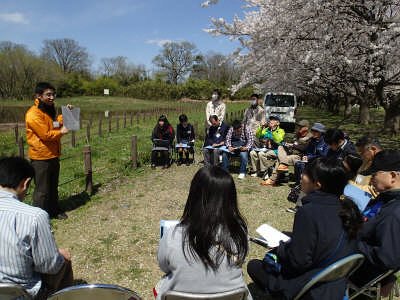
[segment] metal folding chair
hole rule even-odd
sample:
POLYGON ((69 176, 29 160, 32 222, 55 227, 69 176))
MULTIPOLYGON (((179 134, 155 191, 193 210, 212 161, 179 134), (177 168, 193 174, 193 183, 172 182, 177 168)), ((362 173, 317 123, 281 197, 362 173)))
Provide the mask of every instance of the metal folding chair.
POLYGON ((243 300, 247 298, 248 292, 247 288, 242 287, 234 290, 223 292, 206 294, 202 293, 195 293, 175 291, 171 290, 162 295, 161 300, 194 300, 199 299, 206 300, 204 299, 215 300, 243 300))
MULTIPOLYGON (((386 297, 387 295, 381 295, 382 287, 381 283, 383 279, 395 273, 397 270, 392 269, 379 275, 361 287, 358 287, 351 283, 348 284, 347 291, 348 297, 350 300, 355 298, 360 295, 365 295, 372 299, 380 300, 382 296, 386 297), (350 292, 353 291, 353 293, 350 292)), ((397 280, 396 280, 393 285, 388 295, 390 300, 392 300, 394 295, 399 296, 399 290, 397 280)))
POLYGON ((86 285, 81 285, 69 287, 59 291, 50 296, 47 300, 112 300, 141 300, 142 298, 136 293, 128 289, 118 286, 114 285, 102 284, 90 284, 86 285))
POLYGON ((26 292, 26 291, 22 286, 12 283, 0 283, 0 299, 3 300, 29 300, 33 298, 26 292))
POLYGON ((352 254, 333 263, 315 275, 300 291, 293 300, 298 300, 316 284, 323 282, 329 282, 337 280, 343 278, 348 278, 356 269, 360 267, 364 260, 364 256, 361 254, 352 254))

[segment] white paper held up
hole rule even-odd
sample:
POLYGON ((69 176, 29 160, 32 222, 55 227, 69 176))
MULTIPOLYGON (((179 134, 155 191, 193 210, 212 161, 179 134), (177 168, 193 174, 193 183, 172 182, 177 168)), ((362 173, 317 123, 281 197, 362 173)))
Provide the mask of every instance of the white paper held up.
POLYGON ((80 117, 80 109, 79 107, 75 107, 71 110, 66 106, 62 106, 63 124, 68 130, 80 130, 80 121, 79 123, 80 117))
POLYGON ((256 229, 256 232, 260 234, 267 242, 268 246, 272 248, 279 246, 279 242, 281 241, 285 242, 290 240, 290 237, 284 234, 278 230, 267 224, 262 225, 256 229))

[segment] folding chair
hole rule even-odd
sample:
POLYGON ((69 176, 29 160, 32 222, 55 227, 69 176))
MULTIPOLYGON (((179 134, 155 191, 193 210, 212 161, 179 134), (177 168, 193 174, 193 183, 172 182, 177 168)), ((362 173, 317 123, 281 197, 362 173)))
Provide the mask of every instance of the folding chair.
MULTIPOLYGON (((188 147, 189 152, 192 160, 194 164, 195 162, 195 146, 193 143, 193 146, 188 147)), ((174 149, 175 155, 175 160, 177 161, 179 160, 179 156, 178 145, 177 143, 174 149)))
POLYGON ((315 275, 313 277, 300 291, 293 300, 298 300, 317 283, 334 281, 343 278, 348 278, 356 269, 360 267, 364 260, 364 256, 361 254, 352 254, 333 263, 315 275))
POLYGON ((155 139, 154 141, 153 139, 153 146, 152 151, 168 151, 168 164, 171 165, 173 161, 173 157, 172 154, 174 153, 173 142, 175 141, 170 142, 166 140, 155 139), (162 143, 157 145, 156 143, 162 143))
POLYGON ((50 296, 47 300, 113 300, 140 300, 142 299, 139 295, 132 291, 128 289, 118 286, 114 285, 102 284, 89 284, 87 285, 81 285, 69 287, 59 291, 50 296))
MULTIPOLYGON (((387 295, 381 295, 382 288, 381 281, 385 278, 395 273, 397 270, 392 269, 381 274, 374 278, 363 286, 361 287, 357 287, 351 283, 348 284, 347 291, 348 297, 350 300, 355 298, 360 295, 365 295, 373 299, 379 300, 382 296, 386 297, 387 295), (350 292, 351 290, 355 291, 351 294, 350 292)), ((389 299, 392 300, 395 292, 397 298, 399 295, 399 291, 397 279, 394 284, 389 293, 389 299)))
POLYGON ((29 300, 33 298, 27 293, 23 287, 17 284, 11 283, 0 283, 0 299, 3 300, 29 300))
POLYGON ((247 288, 242 287, 234 290, 223 292, 206 294, 202 293, 195 293, 175 291, 171 290, 162 295, 161 300, 190 300, 201 299, 206 300, 204 299, 215 300, 243 300, 247 298, 248 292, 247 288))

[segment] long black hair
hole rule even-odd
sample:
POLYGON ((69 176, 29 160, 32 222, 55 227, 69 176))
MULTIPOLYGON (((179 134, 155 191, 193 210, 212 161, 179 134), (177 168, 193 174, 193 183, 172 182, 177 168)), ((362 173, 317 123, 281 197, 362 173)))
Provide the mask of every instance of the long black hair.
POLYGON ((168 121, 167 117, 165 115, 161 115, 159 118, 155 127, 157 137, 161 137, 163 135, 168 131, 170 127, 170 123, 168 121), (159 121, 163 121, 164 123, 164 125, 162 127, 159 125, 159 121))
POLYGON ((182 245, 185 255, 190 255, 196 259, 200 259, 206 268, 217 269, 226 255, 230 263, 240 265, 243 263, 248 252, 248 230, 244 219, 240 213, 237 204, 237 196, 235 184, 230 174, 219 167, 203 167, 197 172, 192 180, 189 194, 182 217, 181 216, 180 225, 185 227, 185 231, 182 245), (212 252, 216 249, 216 253, 212 252))
POLYGON ((312 182, 316 183, 318 182, 321 186, 320 190, 327 193, 333 194, 339 198, 341 203, 341 210, 339 213, 344 228, 347 232, 349 238, 356 238, 362 227, 363 221, 362 215, 355 203, 350 199, 343 196, 343 191, 348 182, 347 170, 344 167, 342 162, 333 157, 319 157, 308 164, 304 172, 309 177, 312 182))

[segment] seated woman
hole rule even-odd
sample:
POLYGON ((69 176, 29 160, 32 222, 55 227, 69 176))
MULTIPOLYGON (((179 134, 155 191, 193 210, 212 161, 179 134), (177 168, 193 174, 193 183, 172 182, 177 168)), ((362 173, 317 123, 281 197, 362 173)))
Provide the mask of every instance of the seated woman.
MULTIPOLYGON (((247 268, 250 276, 256 284, 267 290, 272 296, 282 299, 292 299, 313 276, 330 264, 344 257, 357 252, 357 236, 362 226, 363 221, 361 213, 352 201, 348 198, 340 197, 347 182, 346 171, 342 163, 333 158, 320 157, 307 165, 301 179, 302 189, 308 195, 303 200, 304 205, 299 208, 295 216, 291 240, 285 243, 281 243, 274 251, 281 267, 280 272, 268 271, 265 266, 266 262, 259 260, 250 261, 247 268)), ((304 295, 301 299, 315 299, 334 300, 343 299, 347 278, 317 285, 304 295)))
POLYGON ((152 150, 151 162, 152 164, 151 166, 153 169, 156 168, 156 163, 158 154, 160 153, 163 166, 163 170, 169 167, 169 163, 168 161, 169 155, 168 150, 171 146, 174 139, 174 131, 172 127, 169 123, 166 117, 163 114, 159 119, 156 125, 153 130, 152 135, 152 139, 154 146, 152 150))
POLYGON ((177 125, 177 144, 176 148, 179 154, 179 159, 177 163, 178 166, 183 163, 183 153, 185 153, 185 162, 187 166, 190 165, 189 157, 189 153, 194 153, 194 142, 195 138, 194 129, 192 125, 188 123, 188 119, 186 115, 182 113, 179 117, 180 124, 177 125), (186 145, 186 147, 182 146, 186 145))
MULTIPOLYGON (((169 229, 161 239, 157 256, 160 268, 167 274, 160 283, 157 298, 158 300, 167 290, 173 290, 198 293, 214 293, 232 290, 242 287, 246 287, 241 267, 248 252, 248 232, 246 224, 238 210, 235 184, 229 173, 218 167, 203 167, 197 172, 192 180, 187 202, 179 224, 169 229)), ((252 299, 249 294, 248 299, 252 299)))

